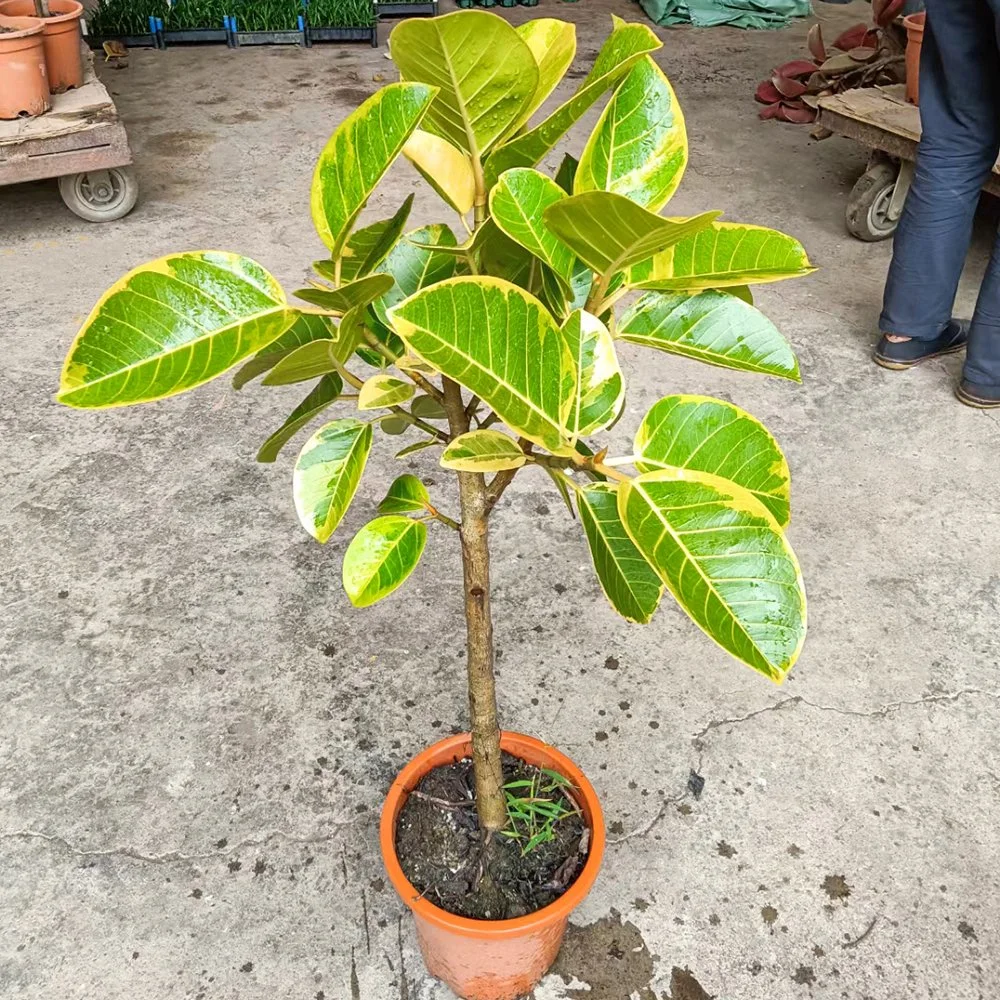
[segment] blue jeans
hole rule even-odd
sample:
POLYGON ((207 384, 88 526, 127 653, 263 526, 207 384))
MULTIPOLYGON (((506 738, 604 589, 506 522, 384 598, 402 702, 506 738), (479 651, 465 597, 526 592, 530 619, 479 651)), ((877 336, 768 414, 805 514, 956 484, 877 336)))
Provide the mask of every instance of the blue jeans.
MULTIPOLYGON (((921 339, 935 339, 948 324, 972 234, 973 221, 982 186, 988 178, 1000 150, 1000 0, 926 0, 927 16, 920 67, 920 109, 922 128, 915 173, 895 238, 880 324, 881 331, 921 339)), ((1000 386, 1000 238, 999 234, 982 284, 970 331, 964 378, 975 384, 1000 386)))

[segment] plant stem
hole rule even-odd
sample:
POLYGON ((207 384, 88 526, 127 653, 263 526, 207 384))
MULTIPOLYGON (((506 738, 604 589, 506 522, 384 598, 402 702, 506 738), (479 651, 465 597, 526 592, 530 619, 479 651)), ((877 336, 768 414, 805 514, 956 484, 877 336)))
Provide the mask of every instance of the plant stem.
POLYGON ((34 0, 34 5, 36 16, 40 18, 48 18, 50 15, 50 11, 48 3, 48 0, 34 0))
MULTIPOLYGON (((443 402, 443 395, 441 391, 420 373, 409 370, 399 369, 402 373, 427 394, 439 402, 443 402)), ((392 353, 368 328, 363 327, 363 336, 369 346, 380 354, 391 364, 395 365, 398 359, 392 353)))
MULTIPOLYGON (((487 497, 483 474, 460 472, 458 476, 461 510, 461 532, 467 637, 467 663, 476 805, 480 826, 486 838, 502 829, 508 823, 503 790, 502 765, 494 670, 494 651, 490 599, 487 497)), ((444 404, 448 414, 451 436, 455 437, 468 431, 469 425, 460 387, 452 379, 444 378, 444 404)))

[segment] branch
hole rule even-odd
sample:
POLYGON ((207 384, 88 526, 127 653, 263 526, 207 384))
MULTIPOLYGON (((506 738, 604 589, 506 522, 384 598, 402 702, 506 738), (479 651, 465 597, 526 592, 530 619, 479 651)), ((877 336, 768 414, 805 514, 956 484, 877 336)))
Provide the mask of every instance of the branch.
POLYGON ((465 413, 466 419, 471 420, 476 414, 480 401, 479 397, 477 395, 473 395, 465 409, 465 413))
POLYGON ((430 516, 456 531, 460 531, 460 525, 458 522, 437 510, 433 505, 425 500, 424 505, 430 516))
MULTIPOLYGON (((517 474, 518 469, 502 470, 496 474, 486 488, 486 513, 489 514, 517 474)), ((531 455, 533 446, 532 442, 521 436, 517 442, 526 456, 531 455)))

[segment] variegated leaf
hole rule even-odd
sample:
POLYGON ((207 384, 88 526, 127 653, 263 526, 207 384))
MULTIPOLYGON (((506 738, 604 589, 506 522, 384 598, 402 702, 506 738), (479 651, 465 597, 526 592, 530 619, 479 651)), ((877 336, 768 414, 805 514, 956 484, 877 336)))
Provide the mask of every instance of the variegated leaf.
POLYGON ((600 320, 581 310, 575 310, 563 325, 561 331, 576 365, 576 389, 567 422, 571 434, 576 438, 610 426, 617 419, 624 404, 625 386, 611 334, 600 320))
POLYGON ((371 194, 429 108, 436 94, 436 88, 420 83, 393 83, 382 88, 364 102, 340 124, 322 151, 314 172, 311 191, 311 210, 315 229, 335 260, 340 256, 356 221, 371 194))
POLYGON ((683 114, 669 81, 652 59, 646 56, 633 67, 619 86, 595 127, 581 157, 574 183, 574 194, 589 191, 610 191, 628 198, 653 212, 658 212, 668 201, 679 185, 687 162, 688 147, 683 114))
POLYGON ((355 419, 342 419, 326 424, 309 439, 299 454, 293 476, 293 495, 298 516, 305 529, 322 544, 328 540, 342 520, 356 492, 372 443, 372 425, 355 419))
POLYGON ((574 362, 559 331, 544 305, 520 288, 500 279, 483 277, 460 277, 425 288, 390 311, 392 324, 410 350, 478 396, 497 413, 513 431, 556 453, 570 446, 566 422, 574 391, 574 362))
POLYGON ((491 188, 504 171, 516 167, 534 167, 599 98, 618 82, 638 60, 648 53, 660 48, 662 44, 647 25, 626 22, 612 14, 613 31, 604 43, 591 69, 572 97, 531 130, 515 137, 496 149, 486 162, 486 184, 491 188))
POLYGON ((366 525, 354 536, 345 553, 343 567, 343 586, 354 607, 367 607, 388 595, 402 584, 416 567, 425 545, 427 532, 425 523, 402 516, 390 515, 377 518, 366 525))
POLYGON ((694 294, 653 292, 645 294, 632 305, 620 319, 615 331, 618 339, 727 368, 774 375, 800 382, 799 368, 792 349, 771 322, 763 314, 734 295, 709 290, 694 294))
POLYGON ((393 29, 389 41, 391 57, 405 79, 433 86, 439 90, 425 120, 424 128, 446 138, 452 145, 474 157, 484 154, 519 118, 538 88, 539 71, 531 50, 510 24, 496 15, 482 11, 458 11, 440 17, 404 20, 393 29))
POLYGON ((631 539, 691 619, 730 654, 771 679, 780 682, 798 658, 806 632, 805 594, 797 561, 777 523, 766 508, 747 491, 721 478, 687 470, 649 472, 619 486, 619 514, 631 539))
POLYGON ((278 362, 298 348, 315 340, 331 340, 337 336, 337 327, 331 318, 311 313, 302 313, 285 333, 258 352, 235 373, 232 380, 233 387, 238 390, 255 378, 273 368, 278 362))
POLYGON ((710 224, 720 214, 714 210, 686 220, 669 220, 656 215, 622 195, 601 191, 590 191, 552 203, 545 211, 544 220, 551 231, 598 274, 609 276, 651 257, 710 224))
POLYGON ((715 475, 732 482, 753 494, 770 511, 781 528, 788 524, 790 512, 790 475, 787 462, 778 445, 766 427, 748 413, 723 400, 693 395, 673 395, 659 400, 646 414, 635 435, 634 452, 636 468, 642 473, 662 469, 687 469, 715 475))
POLYGON ((457 242, 451 228, 442 224, 432 224, 409 232, 396 245, 379 266, 379 270, 392 277, 393 285, 373 305, 374 314, 385 327, 390 327, 387 310, 422 288, 452 277, 456 270, 457 258, 436 248, 443 246, 453 247, 457 242))
POLYGON ((635 268, 628 278, 632 287, 669 291, 714 288, 736 288, 747 285, 778 281, 810 274, 814 270, 802 245, 792 237, 772 229, 737 223, 715 222, 710 226, 680 241, 667 250, 635 268))
POLYGON ((627 620, 644 624, 649 622, 659 603, 663 588, 662 582, 632 541, 622 524, 618 509, 617 484, 595 483, 577 492, 577 503, 581 523, 585 532, 597 576, 604 592, 613 608, 627 620))
POLYGON ((568 289, 573 278, 574 254, 549 230, 543 219, 544 210, 554 203, 565 199, 566 195, 553 180, 533 169, 517 168, 505 172, 490 193, 490 212, 493 222, 511 239, 540 259, 560 277, 568 289))
POLYGON ((356 306, 366 306, 392 288, 393 281, 385 274, 372 274, 342 286, 335 290, 315 288, 304 288, 297 290, 292 294, 304 301, 320 308, 332 315, 341 316, 356 306))
POLYGON ((535 92, 510 131, 516 131, 526 124, 556 88, 571 64, 576 52, 576 28, 572 23, 552 18, 535 18, 517 27, 516 31, 527 44, 539 69, 539 81, 535 92))
POLYGON ((213 251, 199 251, 166 256, 130 271, 104 294, 89 315, 71 346, 61 376, 57 401, 76 408, 102 408, 129 405, 169 397, 208 382, 278 339, 299 318, 297 311, 289 307, 279 283, 256 262, 235 254, 213 251))
POLYGON ((515 441, 501 432, 489 429, 479 429, 458 436, 445 447, 439 462, 443 467, 457 471, 472 472, 493 472, 511 470, 522 467, 526 460, 525 454, 515 441))
POLYGON ((412 384, 387 374, 377 374, 366 380, 359 390, 357 404, 359 410, 368 410, 393 407, 408 400, 414 395, 414 388, 412 384))
POLYGON ((403 153, 421 175, 448 205, 461 215, 466 215, 473 206, 475 191, 475 181, 471 161, 468 155, 440 136, 417 129, 403 147, 403 153))

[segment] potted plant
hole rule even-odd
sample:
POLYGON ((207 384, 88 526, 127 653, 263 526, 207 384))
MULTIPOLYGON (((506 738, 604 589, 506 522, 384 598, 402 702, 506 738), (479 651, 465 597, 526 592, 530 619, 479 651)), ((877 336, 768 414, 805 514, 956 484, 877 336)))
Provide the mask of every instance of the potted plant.
POLYGON ((313 42, 369 40, 373 46, 377 46, 377 17, 375 7, 370 0, 310 0, 306 5, 307 41, 310 46, 313 42))
POLYGON ((324 423, 303 445, 293 471, 293 499, 303 527, 321 543, 329 541, 356 494, 376 435, 417 432, 396 457, 421 454, 458 474, 458 508, 410 473, 400 476, 343 553, 343 583, 351 603, 364 608, 394 593, 416 567, 432 527, 442 543, 457 534, 463 556, 470 732, 434 745, 405 768, 388 793, 380 833, 387 871, 415 920, 428 968, 468 999, 508 1000, 529 991, 554 959, 569 912, 593 885, 604 841, 600 805, 584 775, 553 747, 499 728, 495 695, 488 535, 490 517, 515 475, 528 468, 551 478, 578 519, 603 590, 613 607, 631 622, 649 622, 666 588, 700 627, 733 656, 779 683, 797 658, 805 634, 805 599, 798 565, 783 533, 789 517, 789 468, 774 438, 753 417, 726 401, 674 394, 657 402, 640 422, 630 454, 611 457, 595 438, 623 413, 625 386, 615 349, 625 342, 734 369, 799 379, 794 352, 752 303, 748 286, 809 273, 804 249, 791 237, 757 226, 718 222, 714 210, 688 219, 661 216, 688 160, 684 120, 669 81, 649 56, 661 44, 647 27, 614 19, 613 31, 574 94, 536 125, 531 120, 559 83, 575 54, 574 26, 549 18, 517 27, 483 11, 460 11, 437 19, 404 21, 393 30, 389 47, 403 81, 383 87, 340 124, 317 161, 311 189, 311 215, 328 255, 312 265, 319 278, 292 303, 264 267, 237 254, 207 251, 172 254, 129 272, 98 301, 69 352, 57 399, 71 407, 100 408, 151 402, 194 388, 243 363, 234 380, 237 389, 263 374, 264 385, 314 381, 310 393, 261 447, 257 460, 271 463, 291 437, 341 399, 359 411, 324 423), (402 152, 458 217, 459 234, 443 223, 406 230, 412 195, 391 218, 358 227, 366 201, 402 152), (578 159, 565 155, 554 179, 536 169, 599 96, 614 91, 578 159))
POLYGON ((40 115, 51 108, 43 42, 44 20, 32 17, 0 17, 0 121, 40 115))

